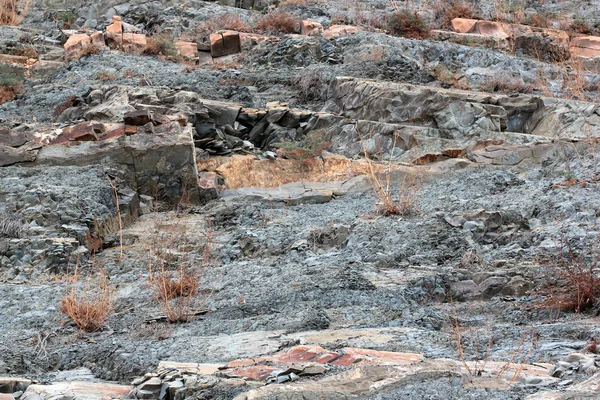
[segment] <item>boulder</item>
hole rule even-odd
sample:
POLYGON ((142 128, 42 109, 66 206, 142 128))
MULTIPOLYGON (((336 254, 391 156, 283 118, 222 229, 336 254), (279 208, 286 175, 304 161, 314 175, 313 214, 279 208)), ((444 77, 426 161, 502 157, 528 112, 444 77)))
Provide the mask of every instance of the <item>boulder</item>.
POLYGON ((211 49, 211 56, 215 58, 238 53, 241 52, 241 46, 240 33, 233 31, 220 31, 210 35, 211 49))
POLYGON ((198 48, 196 43, 191 42, 179 41, 174 43, 176 47, 179 55, 189 60, 196 60, 198 57, 198 48))
POLYGON ((50 385, 30 385, 23 395, 24 399, 32 399, 41 398, 34 395, 37 395, 44 399, 55 399, 76 398, 92 400, 97 400, 115 398, 121 398, 127 395, 131 389, 131 386, 121 385, 109 383, 75 382, 64 382, 54 383, 50 385))
POLYGON ((11 147, 1 144, 0 145, 0 167, 7 166, 19 163, 26 162, 34 161, 36 157, 36 151, 33 149, 24 148, 28 146, 24 146, 17 148, 11 147))
POLYGON ((146 37, 144 34, 132 33, 123 33, 122 38, 123 51, 139 54, 143 52, 146 47, 147 43, 146 37))
POLYGON ((592 58, 600 56, 600 37, 592 36, 580 36, 572 39, 570 44, 572 53, 578 56, 592 58))
POLYGON ((7 128, 0 128, 0 144, 11 147, 19 147, 25 144, 33 139, 33 135, 28 132, 16 132, 7 128))
POLYGON ((69 37, 67 41, 64 45, 65 55, 65 60, 67 61, 74 60, 78 58, 80 53, 86 46, 90 46, 92 43, 92 39, 86 34, 76 34, 69 37))
POLYGON ((112 18, 112 24, 107 27, 105 35, 106 41, 109 47, 115 49, 119 49, 122 47, 123 39, 123 27, 121 17, 115 15, 112 18))
POLYGON ((147 110, 135 110, 137 111, 132 111, 125 114, 123 118, 125 124, 128 125, 139 126, 147 124, 151 122, 152 118, 151 113, 147 110))
POLYGON ((323 37, 326 39, 332 39, 337 38, 343 36, 348 36, 353 34, 359 31, 364 30, 362 27, 347 25, 331 25, 328 29, 323 32, 323 37))
POLYGON ((473 19, 460 18, 456 18, 451 21, 454 32, 461 33, 468 33, 472 31, 478 21, 479 20, 473 19))
POLYGON ((301 34, 305 35, 309 35, 312 33, 322 33, 323 31, 323 27, 320 23, 313 21, 306 20, 302 20, 301 23, 301 34))

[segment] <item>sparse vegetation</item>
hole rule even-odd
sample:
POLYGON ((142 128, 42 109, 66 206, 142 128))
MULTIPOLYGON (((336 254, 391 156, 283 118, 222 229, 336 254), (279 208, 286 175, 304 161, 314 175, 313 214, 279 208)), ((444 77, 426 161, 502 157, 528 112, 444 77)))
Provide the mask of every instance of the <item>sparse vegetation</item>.
POLYGON ((296 90, 298 100, 302 102, 323 100, 327 90, 327 82, 325 81, 324 74, 316 70, 306 70, 294 77, 292 81, 293 86, 296 90))
MULTIPOLYGON (((396 195, 392 183, 392 174, 394 170, 391 156, 385 170, 381 171, 376 168, 369 157, 363 141, 363 151, 368 164, 368 168, 367 176, 373 188, 377 201, 376 208, 379 215, 387 216, 394 215, 410 216, 415 214, 418 210, 419 192, 422 179, 421 174, 414 169, 414 167, 404 169, 402 176, 402 181, 396 195)), ((396 138, 394 138, 392 149, 396 147, 396 138)))
POLYGON ((576 250, 564 236, 561 240, 561 246, 559 250, 542 256, 538 258, 538 263, 546 269, 548 281, 540 291, 545 299, 540 303, 540 307, 551 310, 580 313, 593 308, 600 297, 600 280, 599 276, 600 246, 597 238, 581 243, 581 248, 576 250))
POLYGON ((112 293, 106 273, 100 269, 93 275, 82 277, 79 270, 79 262, 77 262, 73 275, 67 278, 66 283, 66 293, 61 302, 60 306, 60 310, 68 316, 82 330, 89 333, 95 332, 103 327, 112 309, 113 304, 112 299, 112 293))
POLYGON ((387 28, 390 34, 416 39, 423 39, 429 37, 429 29, 419 14, 411 11, 396 11, 388 16, 387 23, 387 28))
POLYGON ((30 4, 30 0, 0 0, 0 25, 18 25, 24 17, 29 9, 30 4))
POLYGON ((22 93, 23 89, 24 76, 22 70, 7 64, 0 62, 0 104, 13 100, 17 94, 22 93))
POLYGON ((204 311, 205 306, 212 294, 212 290, 202 290, 200 286, 211 263, 212 237, 210 229, 206 229, 202 259, 198 260, 194 252, 190 250, 191 244, 185 231, 181 232, 178 225, 157 227, 152 245, 148 250, 148 277, 156 302, 168 321, 172 323, 177 322, 189 322, 198 314, 204 311))
POLYGON ((206 20, 197 27, 195 31, 198 36, 203 37, 207 37, 211 34, 220 30, 232 30, 240 32, 252 32, 253 30, 238 14, 230 13, 224 13, 206 20))
POLYGON ((146 47, 142 53, 149 55, 160 56, 173 60, 177 60, 180 58, 176 47, 173 38, 167 33, 163 32, 154 35, 147 38, 147 43, 146 47))
POLYGON ((294 33, 299 33, 299 21, 295 16, 282 12, 275 11, 269 13, 259 20, 256 26, 257 31, 264 34, 275 35, 294 33))

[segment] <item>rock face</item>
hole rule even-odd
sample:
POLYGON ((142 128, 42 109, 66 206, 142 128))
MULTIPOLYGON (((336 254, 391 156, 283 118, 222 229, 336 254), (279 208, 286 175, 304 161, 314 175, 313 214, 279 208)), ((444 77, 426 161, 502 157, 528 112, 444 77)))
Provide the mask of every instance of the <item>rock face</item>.
POLYGON ((476 137, 484 138, 494 132, 512 132, 551 138, 584 138, 584 126, 589 125, 592 131, 587 133, 597 137, 600 133, 595 127, 600 121, 597 104, 568 101, 524 95, 512 96, 496 94, 480 94, 461 91, 439 89, 402 84, 383 84, 373 81, 350 78, 335 78, 330 88, 330 99, 322 110, 353 118, 397 124, 403 124, 439 129, 441 137, 460 140, 476 137), (564 119, 562 115, 570 115, 569 119, 564 119))
POLYGON ((150 135, 121 136, 112 140, 102 141, 84 141, 71 146, 59 145, 47 146, 41 149, 34 165, 74 165, 78 166, 93 165, 101 165, 107 167, 117 167, 125 172, 123 178, 128 185, 140 193, 161 198, 166 200, 179 198, 185 194, 189 197, 189 201, 199 201, 199 195, 197 185, 197 171, 195 161, 195 149, 193 141, 191 128, 181 128, 176 121, 166 133, 157 133, 150 135))

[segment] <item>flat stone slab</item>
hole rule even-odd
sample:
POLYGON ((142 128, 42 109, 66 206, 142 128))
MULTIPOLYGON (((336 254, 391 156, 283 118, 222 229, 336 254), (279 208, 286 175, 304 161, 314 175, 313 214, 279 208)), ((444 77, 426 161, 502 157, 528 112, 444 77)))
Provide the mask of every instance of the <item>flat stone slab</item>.
POLYGON ((28 400, 39 399, 40 395, 42 399, 57 398, 64 398, 61 396, 72 396, 70 398, 92 400, 103 400, 115 398, 121 398, 127 395, 132 388, 132 386, 107 383, 77 382, 61 382, 48 385, 30 385, 21 399, 28 400))
POLYGON ((230 201, 252 201, 284 203, 289 205, 308 204, 319 204, 326 203, 338 196, 342 196, 350 192, 355 191, 369 187, 368 179, 364 176, 359 176, 346 181, 334 182, 295 182, 283 185, 276 188, 252 188, 254 187, 226 190, 221 193, 223 199, 230 201))

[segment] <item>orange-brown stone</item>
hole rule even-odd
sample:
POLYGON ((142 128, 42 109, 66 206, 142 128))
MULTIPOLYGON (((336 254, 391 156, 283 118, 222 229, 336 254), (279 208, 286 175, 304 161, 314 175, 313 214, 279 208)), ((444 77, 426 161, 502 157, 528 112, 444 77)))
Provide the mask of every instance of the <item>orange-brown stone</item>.
POLYGON ((478 21, 479 20, 473 19, 460 18, 456 18, 451 21, 454 32, 461 33, 468 33, 472 31, 478 21))
POLYGON ((70 36, 67 41, 64 45, 65 55, 65 59, 68 61, 74 59, 76 59, 83 48, 92 44, 91 38, 86 34, 75 34, 70 36))
POLYGON ((179 41, 175 43, 176 47, 179 54, 183 57, 190 60, 194 60, 197 58, 198 50, 197 44, 192 42, 179 41))
POLYGON ((211 49, 211 56, 214 58, 239 53, 241 50, 241 46, 240 33, 233 31, 220 31, 210 35, 211 49))
POLYGON ((301 22, 301 34, 305 35, 309 35, 313 32, 323 32, 323 26, 319 23, 314 21, 304 20, 302 21, 301 22))

